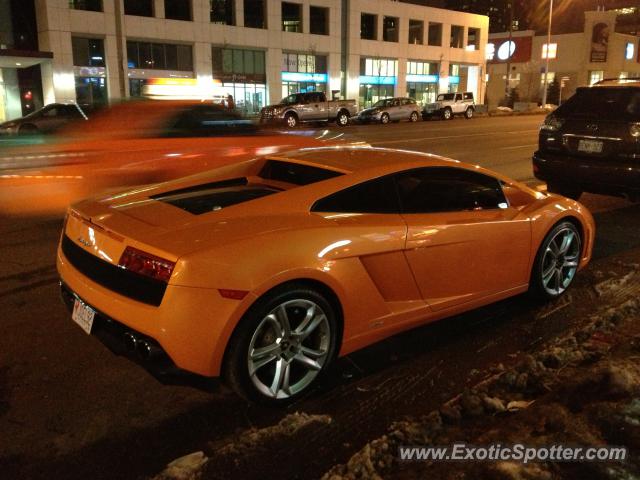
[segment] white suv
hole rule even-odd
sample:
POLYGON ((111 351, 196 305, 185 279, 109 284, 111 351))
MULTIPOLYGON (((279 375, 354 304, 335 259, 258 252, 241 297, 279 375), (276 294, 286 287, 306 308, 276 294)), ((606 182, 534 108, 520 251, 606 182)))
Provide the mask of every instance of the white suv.
POLYGON ((472 92, 466 92, 462 93, 447 93, 438 95, 436 102, 425 105, 422 112, 423 119, 426 120, 434 116, 439 116, 446 120, 452 119, 456 115, 464 115, 466 119, 470 119, 474 116, 475 106, 474 97, 472 92))

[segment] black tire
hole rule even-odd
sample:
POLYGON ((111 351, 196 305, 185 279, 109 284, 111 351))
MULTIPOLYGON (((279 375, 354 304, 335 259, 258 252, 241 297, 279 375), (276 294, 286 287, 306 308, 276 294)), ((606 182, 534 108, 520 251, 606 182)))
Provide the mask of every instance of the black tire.
POLYGON ((350 119, 349 113, 343 110, 338 113, 338 114, 336 118, 336 122, 337 126, 343 127, 348 125, 349 123, 349 117, 350 119))
POLYGON ((298 126, 299 122, 297 115, 294 113, 289 113, 285 115, 285 125, 289 128, 295 128, 298 126))
POLYGON ((418 120, 419 115, 418 112, 414 111, 415 112, 412 112, 409 118, 409 121, 413 123, 417 122, 418 120))
POLYGON ((553 193, 567 197, 576 200, 580 198, 583 192, 579 187, 561 183, 553 182, 548 182, 547 187, 547 191, 553 193))
MULTIPOLYGON (((237 326, 229 342, 223 366, 224 378, 237 394, 246 399, 269 405, 285 405, 310 391, 320 378, 325 374, 338 352, 338 322, 336 309, 321 293, 303 284, 289 283, 276 288, 258 300, 247 312, 237 326), (315 304, 325 318, 307 338, 294 340, 293 335, 285 340, 285 336, 279 337, 273 325, 278 325, 266 319, 277 316, 273 311, 284 304, 288 304, 285 308, 293 334, 299 317, 309 312, 297 304, 315 304), (272 375, 274 382, 278 371, 278 365, 283 367, 288 360, 288 373, 283 374, 290 383, 300 376, 302 370, 309 369, 305 375, 315 375, 306 383, 301 381, 290 386, 303 385, 300 390, 288 392, 275 388, 275 395, 265 393, 270 390, 266 385, 272 375), (250 365, 255 365, 249 351, 274 347, 280 350, 268 355, 276 357, 255 370, 254 376, 249 373, 250 365), (319 371, 296 359, 300 352, 293 351, 300 346, 306 347, 308 351, 318 352, 326 350, 326 354, 316 360, 321 365, 319 371), (267 338, 269 333, 268 328, 272 329, 271 337, 267 338), (294 357, 285 360, 285 355, 294 357), (301 312, 295 311, 301 308, 301 312)), ((313 323, 317 317, 313 316, 309 324, 313 323)), ((258 362, 267 359, 260 356, 258 362)))
POLYGON ((466 111, 465 112, 465 118, 468 119, 472 119, 474 115, 474 110, 472 107, 468 107, 466 111))
POLYGON ((445 120, 452 120, 454 116, 452 111, 451 108, 447 107, 442 111, 442 118, 445 120))
POLYGON ((380 120, 381 124, 386 124, 390 123, 390 119, 389 114, 385 112, 381 115, 381 119, 380 120))
POLYGON ((583 240, 579 230, 572 221, 561 221, 552 228, 545 237, 537 251, 532 270, 529 287, 529 293, 535 300, 546 301, 553 300, 563 295, 573 282, 582 254, 583 240), (567 251, 561 255, 556 256, 553 250, 561 251, 562 244, 558 245, 558 237, 569 234, 573 234, 574 242, 567 246, 567 251))

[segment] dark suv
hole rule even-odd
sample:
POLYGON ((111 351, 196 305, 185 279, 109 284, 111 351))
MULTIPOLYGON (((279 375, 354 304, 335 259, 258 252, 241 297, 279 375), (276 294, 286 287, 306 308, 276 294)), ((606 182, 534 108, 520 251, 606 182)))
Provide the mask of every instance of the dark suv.
POLYGON ((635 200, 640 199, 640 79, 628 80, 613 80, 603 81, 591 87, 579 88, 575 95, 546 118, 539 133, 539 148, 533 156, 533 170, 536 177, 547 182, 549 191, 577 199, 584 192, 588 192, 625 197, 635 200))

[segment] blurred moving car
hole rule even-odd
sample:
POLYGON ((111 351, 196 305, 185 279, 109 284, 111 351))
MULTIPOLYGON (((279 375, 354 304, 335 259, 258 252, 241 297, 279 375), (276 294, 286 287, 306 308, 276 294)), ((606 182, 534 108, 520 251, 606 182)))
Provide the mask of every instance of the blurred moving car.
POLYGON ((70 208, 56 258, 63 292, 74 319, 86 332, 100 337, 118 353, 128 353, 148 366, 164 362, 204 376, 223 376, 240 394, 257 401, 284 403, 308 391, 337 355, 344 355, 404 330, 528 291, 545 300, 562 296, 578 272, 590 260, 594 238, 594 222, 590 213, 576 201, 532 190, 497 173, 429 154, 376 148, 324 147, 273 155, 223 167, 195 177, 81 202, 70 208))
POLYGON ((267 106, 261 109, 260 118, 260 123, 267 124, 283 124, 290 128, 296 128, 300 123, 319 122, 328 122, 335 121, 338 126, 347 126, 350 118, 355 114, 357 109, 355 100, 340 100, 328 101, 324 92, 307 92, 305 93, 295 93, 283 98, 279 104, 267 106))
POLYGON ((0 135, 29 135, 53 132, 73 121, 82 120, 87 120, 87 106, 82 107, 75 103, 64 104, 60 103, 52 103, 23 117, 0 123, 0 135))
POLYGON ((614 79, 600 82, 590 87, 579 88, 575 95, 546 117, 539 134, 539 147, 533 157, 533 170, 536 177, 547 182, 547 190, 578 199, 583 192, 587 192, 626 197, 636 201, 640 199, 640 79, 614 79))
POLYGON ((21 214, 32 213, 63 212, 69 203, 110 188, 160 182, 279 151, 325 144, 312 136, 316 132, 284 133, 262 130, 239 114, 216 104, 190 101, 149 101, 126 102, 98 113, 82 124, 70 125, 48 143, 21 148, 6 149, 0 153, 0 212, 21 214))
POLYGON ((425 120, 438 116, 445 120, 450 120, 456 115, 464 115, 464 118, 471 119, 475 112, 475 104, 473 92, 465 92, 463 93, 448 93, 438 95, 436 102, 428 104, 423 108, 422 115, 425 120))
POLYGON ((379 122, 377 123, 387 124, 392 121, 396 121, 407 120, 411 122, 416 122, 419 118, 419 112, 420 108, 414 99, 403 97, 389 98, 380 100, 371 107, 363 110, 358 113, 357 120, 362 123, 379 122))

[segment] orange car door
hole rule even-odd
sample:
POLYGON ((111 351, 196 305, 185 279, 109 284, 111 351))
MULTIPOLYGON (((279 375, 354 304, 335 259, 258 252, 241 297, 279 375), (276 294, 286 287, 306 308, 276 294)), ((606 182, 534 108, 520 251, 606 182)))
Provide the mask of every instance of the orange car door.
POLYGON ((410 265, 424 300, 436 311, 525 285, 528 281, 528 270, 531 236, 529 219, 520 216, 518 210, 509 206, 497 179, 471 170, 451 167, 429 167, 405 172, 396 177, 405 221, 408 227, 405 255, 410 265))

